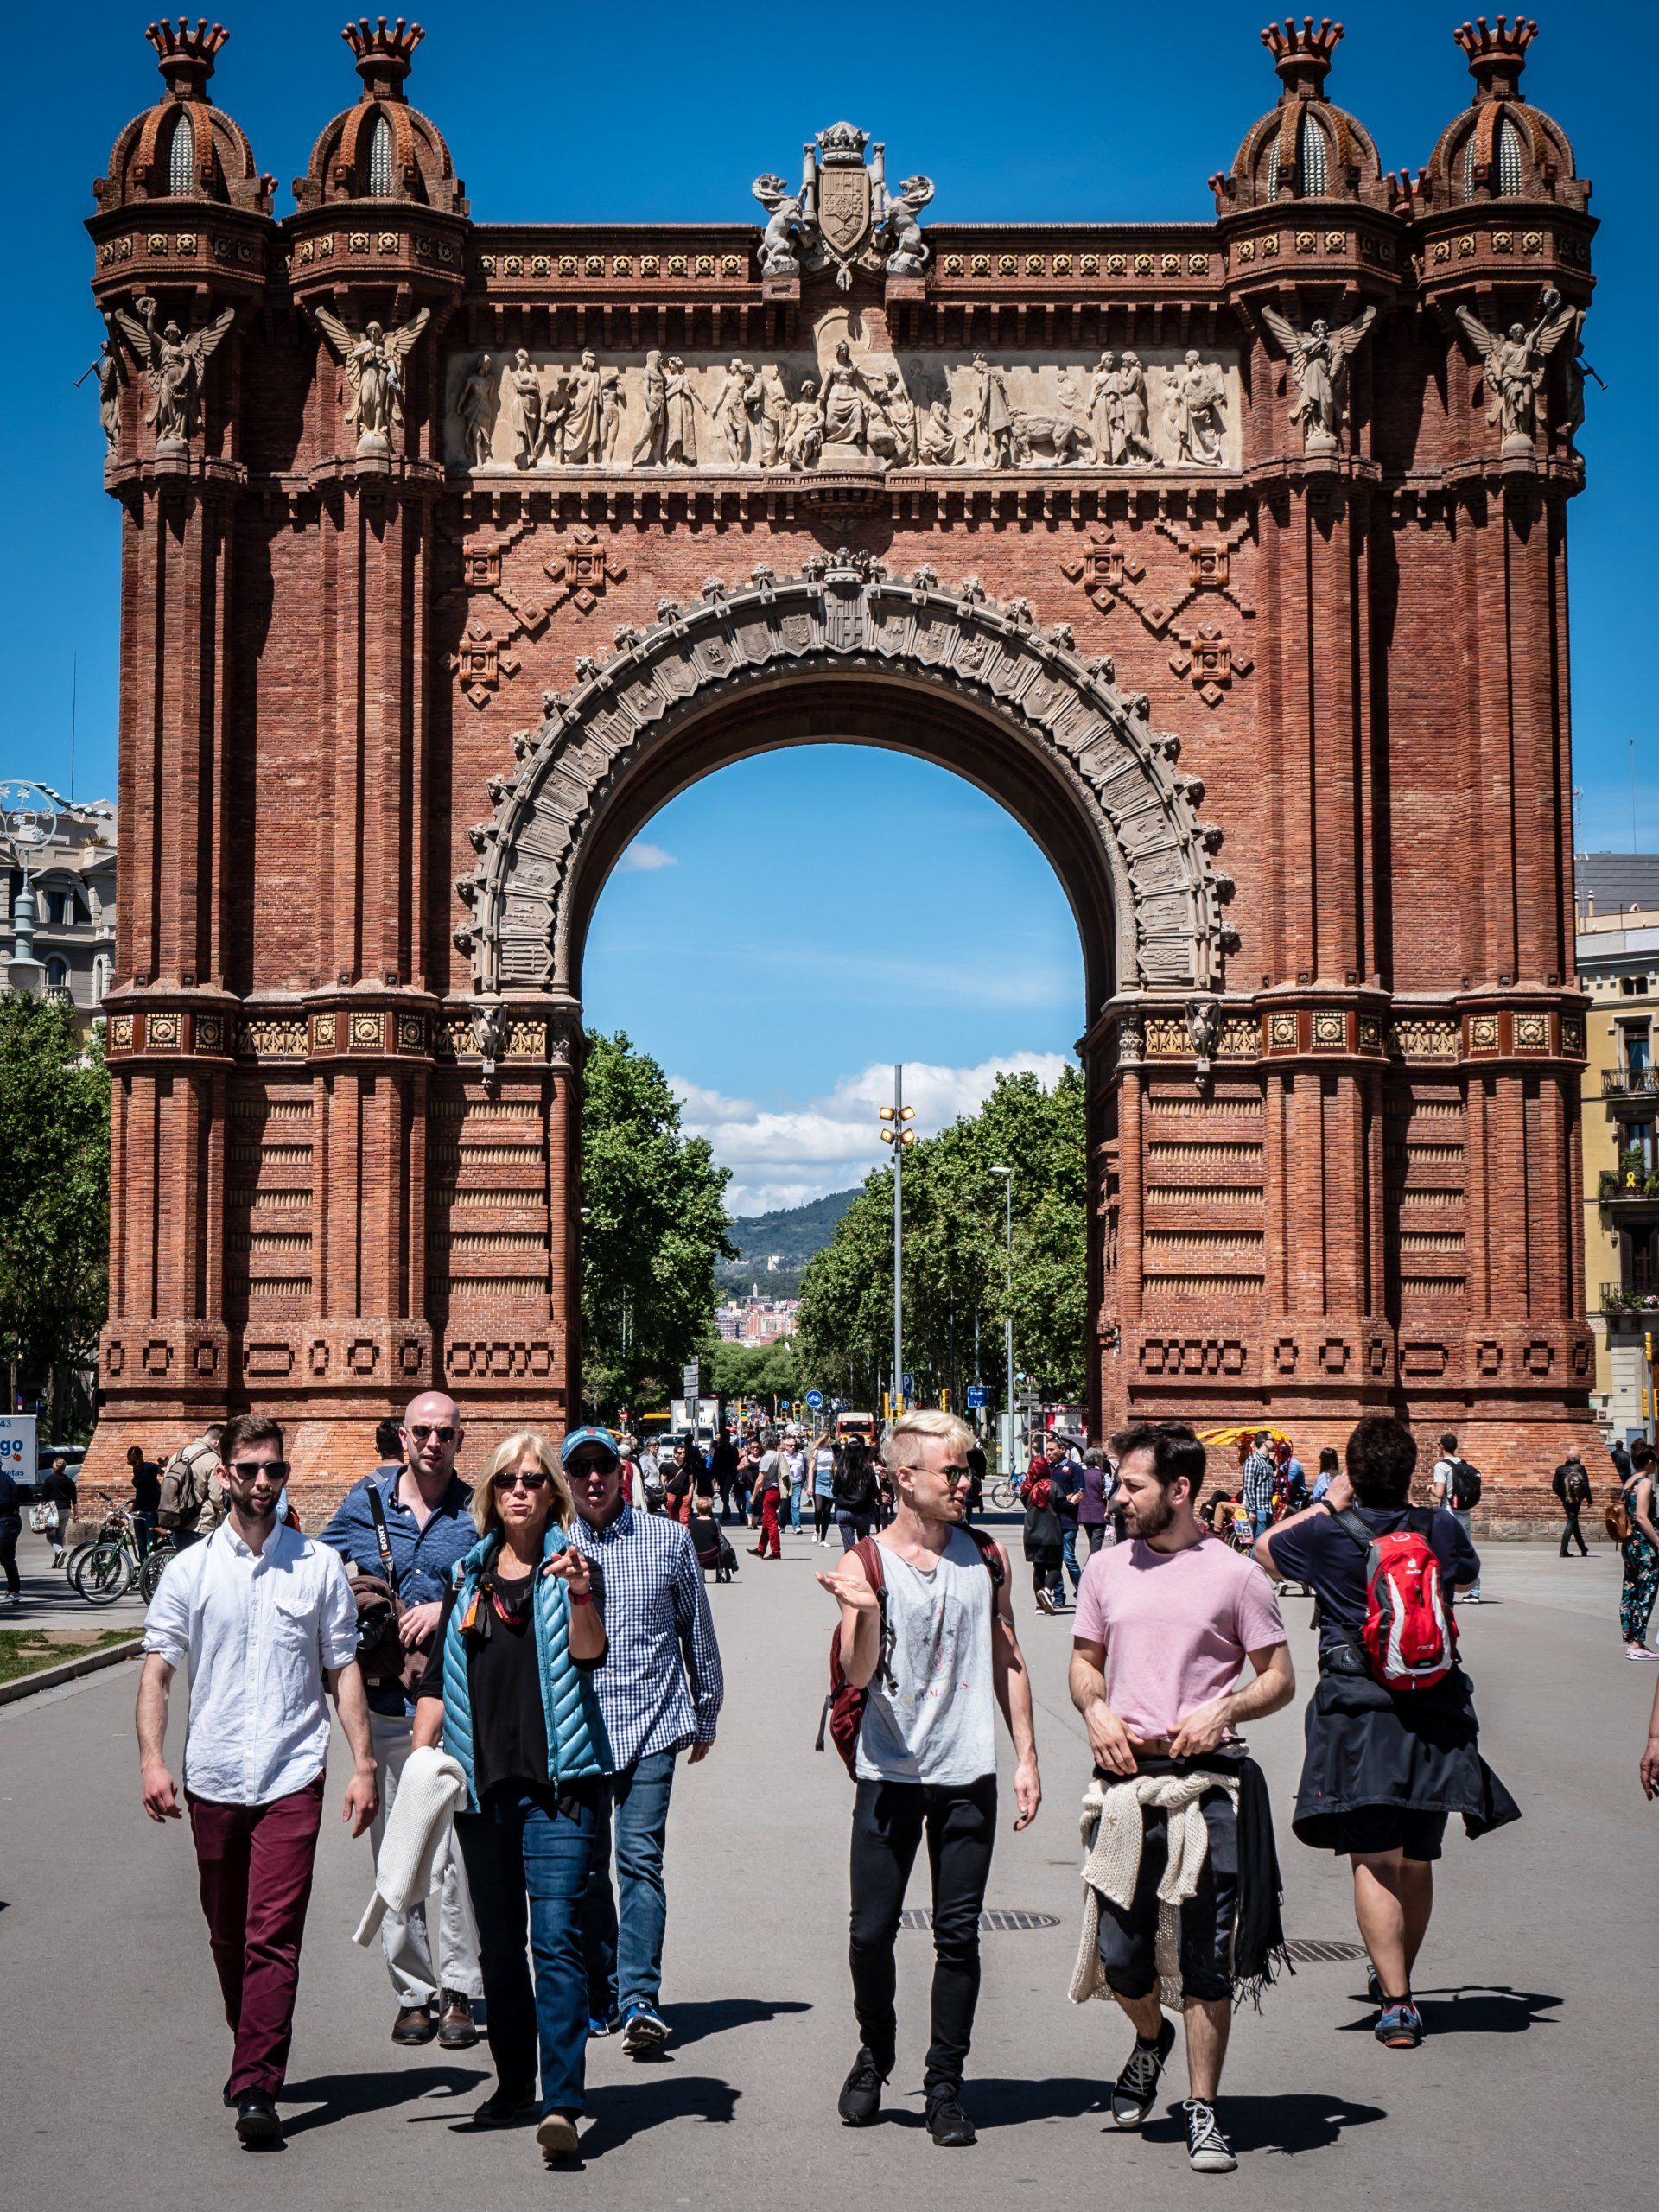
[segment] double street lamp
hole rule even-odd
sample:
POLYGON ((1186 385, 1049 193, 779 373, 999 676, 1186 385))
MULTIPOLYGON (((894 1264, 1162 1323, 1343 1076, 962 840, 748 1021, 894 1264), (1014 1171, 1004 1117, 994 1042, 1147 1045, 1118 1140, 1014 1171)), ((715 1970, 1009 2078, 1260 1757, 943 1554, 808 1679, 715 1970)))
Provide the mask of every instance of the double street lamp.
POLYGON ((68 804, 52 789, 32 780, 0 781, 0 855, 18 869, 22 880, 10 909, 13 944, 6 974, 7 988, 22 996, 38 997, 44 995, 47 971, 35 953, 34 931, 39 918, 38 906, 29 864, 55 836, 60 812, 68 804))
POLYGON ((1012 1478, 1014 1456, 1014 1326, 1012 1311, 1013 1267, 1012 1217, 1012 1185, 1014 1172, 1010 1166, 995 1166, 988 1172, 1003 1181, 1006 1212, 1006 1269, 1005 1344, 1006 1364, 1005 1431, 1003 1468, 1004 1476, 1012 1478))
POLYGON ((905 1148, 916 1141, 915 1133, 907 1126, 914 1118, 914 1109, 903 1104, 902 1064, 895 1064, 893 1104, 879 1108, 881 1141, 893 1147, 893 1351, 890 1405, 894 1419, 903 1414, 905 1395, 904 1383, 903 1317, 901 1265, 903 1224, 902 1200, 902 1165, 905 1148))

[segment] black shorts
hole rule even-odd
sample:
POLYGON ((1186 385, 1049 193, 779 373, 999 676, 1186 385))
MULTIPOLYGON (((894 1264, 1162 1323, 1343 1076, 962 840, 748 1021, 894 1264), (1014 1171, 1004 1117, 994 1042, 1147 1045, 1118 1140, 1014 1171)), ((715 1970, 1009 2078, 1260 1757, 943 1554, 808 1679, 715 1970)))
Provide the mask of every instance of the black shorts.
MULTIPOLYGON (((1236 1812, 1228 1791, 1219 1788, 1206 1791, 1199 1802, 1208 1831, 1208 1853, 1194 1897, 1179 1906, 1179 1963, 1183 1995, 1201 2000, 1223 2001, 1233 1994, 1232 1952, 1237 1900, 1239 1855, 1236 1812)), ((1128 1910, 1100 1898, 1097 1948, 1107 1981, 1116 1994, 1133 2000, 1150 1995, 1156 1986, 1157 1887, 1167 1865, 1167 1815, 1161 1808, 1144 1808, 1144 1839, 1135 1892, 1128 1910)))
POLYGON ((1448 1815, 1389 1804, 1378 1804, 1355 1808, 1332 1817, 1332 1847, 1338 1853, 1363 1856, 1381 1854, 1398 1850, 1413 1860, 1428 1862, 1440 1859, 1448 1815))

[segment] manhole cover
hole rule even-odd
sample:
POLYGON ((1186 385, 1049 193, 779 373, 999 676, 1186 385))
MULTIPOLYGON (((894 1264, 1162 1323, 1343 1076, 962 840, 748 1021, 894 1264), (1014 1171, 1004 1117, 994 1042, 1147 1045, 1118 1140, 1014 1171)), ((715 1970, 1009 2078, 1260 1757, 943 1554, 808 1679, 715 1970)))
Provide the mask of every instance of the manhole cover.
POLYGON ((1313 1939, 1297 1939, 1287 1942, 1286 1948, 1290 1959, 1295 1963, 1313 1963, 1349 1961, 1363 1958, 1366 1955, 1363 1945, 1351 1941, 1331 1941, 1313 1939))
MULTIPOLYGON (((1060 1924, 1058 1916, 1038 1912, 991 1908, 980 1912, 979 1923, 981 1932, 1021 1932, 1056 1927, 1060 1924)), ((900 1915, 900 1929, 927 1930, 932 1928, 932 1914, 929 1908, 907 1909, 900 1915)))

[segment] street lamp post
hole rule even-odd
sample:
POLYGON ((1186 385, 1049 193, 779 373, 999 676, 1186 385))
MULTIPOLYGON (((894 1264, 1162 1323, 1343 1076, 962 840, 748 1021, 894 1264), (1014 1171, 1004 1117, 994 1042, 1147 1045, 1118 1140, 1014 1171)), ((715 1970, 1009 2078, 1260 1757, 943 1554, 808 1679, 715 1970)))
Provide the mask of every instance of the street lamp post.
POLYGON ((914 1133, 906 1126, 913 1118, 913 1109, 904 1106, 902 1092, 903 1064, 895 1064, 893 1103, 880 1109, 881 1141, 893 1147, 893 1359, 890 1406, 895 1414, 902 1413, 904 1395, 902 1273, 902 1163, 905 1147, 915 1141, 914 1133))
POLYGON ((32 780, 0 781, 0 853, 21 871, 22 886, 11 906, 13 945, 7 968, 6 986, 19 995, 37 997, 44 995, 46 970, 34 951, 34 931, 38 920, 38 906, 29 862, 55 836, 60 812, 66 804, 56 791, 32 780))
POLYGON ((1006 1294, 1005 1330, 1006 1381, 1006 1424, 1003 1471, 1005 1477, 1012 1477, 1014 1459, 1014 1329, 1012 1312, 1013 1256, 1012 1235, 1012 1185, 1014 1171, 1008 1166, 992 1166, 990 1173, 1004 1181, 1006 1215, 1006 1294))

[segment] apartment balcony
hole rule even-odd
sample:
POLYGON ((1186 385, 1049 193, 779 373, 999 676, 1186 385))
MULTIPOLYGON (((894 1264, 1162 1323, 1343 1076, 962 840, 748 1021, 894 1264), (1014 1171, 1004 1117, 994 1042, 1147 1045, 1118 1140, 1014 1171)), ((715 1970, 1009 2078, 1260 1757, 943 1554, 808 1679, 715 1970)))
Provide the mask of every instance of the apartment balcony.
POLYGON ((1605 1211, 1619 1217, 1642 1218, 1659 1217, 1659 1170, 1627 1168, 1620 1171, 1603 1170, 1599 1177, 1598 1202, 1605 1211))
POLYGON ((1632 1288, 1620 1282, 1603 1282, 1600 1292, 1599 1306, 1602 1313, 1611 1318, 1628 1318, 1634 1320, 1645 1316, 1659 1322, 1659 1289, 1632 1288))
POLYGON ((1659 1070, 1651 1067, 1641 1068, 1615 1066, 1603 1071, 1601 1096, 1605 1103, 1651 1109, 1659 1104, 1659 1070))

